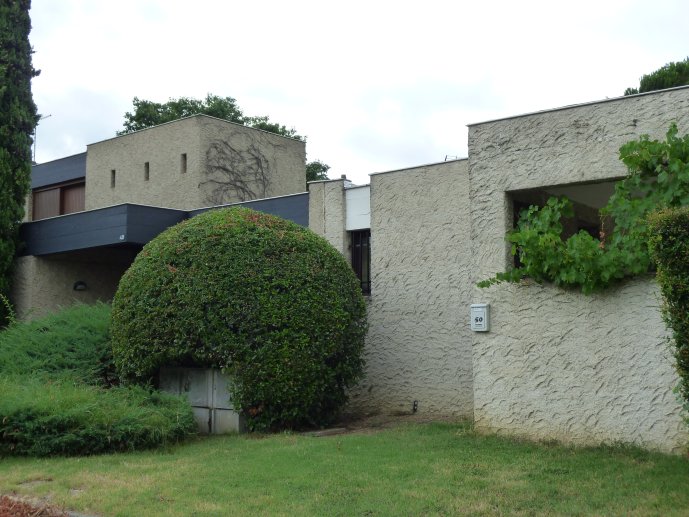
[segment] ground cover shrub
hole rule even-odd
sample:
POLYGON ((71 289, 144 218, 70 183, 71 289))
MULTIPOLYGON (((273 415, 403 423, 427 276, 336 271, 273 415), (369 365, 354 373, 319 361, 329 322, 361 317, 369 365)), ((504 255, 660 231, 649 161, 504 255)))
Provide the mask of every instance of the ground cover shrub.
POLYGON ((343 257, 328 242, 307 229, 283 219, 242 208, 209 211, 169 229, 147 244, 123 277, 113 302, 112 341, 116 366, 124 380, 150 382, 161 366, 198 366, 223 368, 233 377, 232 400, 247 416, 252 429, 290 428, 328 424, 347 400, 347 389, 357 380, 363 369, 362 351, 366 327, 366 309, 357 278, 343 257))
POLYGON ((8 328, 0 332, 0 374, 44 374, 48 376, 59 376, 68 375, 87 383, 97 385, 110 385, 117 381, 109 338, 110 305, 100 303, 93 305, 78 304, 51 315, 29 322, 15 322, 8 328))
POLYGON ((651 232, 650 247, 651 253, 657 264, 657 279, 664 299, 663 314, 666 322, 672 333, 676 366, 680 379, 679 389, 685 409, 689 410, 689 208, 666 209, 650 215, 649 224, 651 232))
POLYGON ((15 455, 41 456, 64 455, 83 455, 150 448, 177 442, 194 433, 196 426, 189 404, 180 398, 137 387, 119 387, 106 389, 62 379, 48 379, 44 376, 30 376, 2 375, 0 382, 0 456, 15 455))

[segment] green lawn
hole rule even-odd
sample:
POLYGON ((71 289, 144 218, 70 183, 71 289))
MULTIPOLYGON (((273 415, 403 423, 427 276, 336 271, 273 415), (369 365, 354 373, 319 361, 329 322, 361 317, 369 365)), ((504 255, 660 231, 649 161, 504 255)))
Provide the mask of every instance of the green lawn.
POLYGON ((689 460, 685 457, 673 457, 627 448, 581 449, 530 443, 476 434, 465 424, 434 423, 401 426, 391 429, 318 438, 286 434, 270 436, 230 436, 201 439, 166 451, 119 454, 80 458, 29 459, 9 458, 0 459, 0 493, 16 493, 37 497, 50 496, 52 501, 69 509, 101 515, 145 516, 240 515, 574 515, 689 515, 689 460))

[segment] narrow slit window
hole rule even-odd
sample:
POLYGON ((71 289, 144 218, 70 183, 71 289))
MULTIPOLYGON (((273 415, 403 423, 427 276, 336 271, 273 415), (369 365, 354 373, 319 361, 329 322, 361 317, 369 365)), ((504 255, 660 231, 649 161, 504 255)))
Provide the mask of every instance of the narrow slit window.
POLYGON ((116 184, 116 170, 114 169, 111 170, 110 179, 110 186, 111 188, 115 188, 116 184))
POLYGON ((187 155, 188 154, 185 153, 181 154, 180 166, 181 172, 184 175, 187 171, 187 155))
POLYGON ((144 179, 145 181, 149 181, 150 177, 150 166, 149 162, 145 162, 144 167, 144 179))
POLYGON ((351 263, 353 269, 360 281, 361 289, 363 294, 370 294, 371 290, 370 263, 370 229, 350 232, 351 242, 351 263))

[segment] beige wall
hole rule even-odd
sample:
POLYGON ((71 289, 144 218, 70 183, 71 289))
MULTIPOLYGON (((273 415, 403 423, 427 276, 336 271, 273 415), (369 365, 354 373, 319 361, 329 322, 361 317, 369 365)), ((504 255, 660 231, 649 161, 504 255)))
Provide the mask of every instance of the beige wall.
POLYGON ((349 260, 351 260, 349 251, 347 234, 345 230, 346 216, 345 179, 330 180, 313 182, 308 183, 309 195, 309 228, 326 239, 349 260))
POLYGON ((77 302, 92 303, 99 301, 110 301, 116 291, 119 280, 134 258, 134 252, 129 251, 108 249, 77 252, 46 257, 36 257, 32 256, 20 257, 16 262, 11 297, 16 309, 18 318, 27 320, 40 317, 77 302), (80 280, 87 284, 87 291, 73 291, 74 283, 80 280))
POLYGON ((305 171, 305 142, 280 136, 272 133, 225 122, 211 117, 199 117, 198 122, 200 127, 203 168, 200 188, 203 206, 300 193, 306 191, 305 171))
MULTIPOLYGON (((681 423, 680 407, 671 390, 676 381, 658 308, 659 296, 653 280, 641 279, 624 284, 601 295, 589 297, 548 286, 500 285, 484 290, 473 288, 472 303, 491 302, 492 326, 490 333, 473 335, 474 415, 478 427, 541 438, 558 438, 586 444, 613 440, 637 443, 664 450, 676 450, 688 437, 681 423)), ((508 191, 619 177, 627 171, 618 159, 619 146, 643 133, 662 139, 671 121, 677 121, 681 132, 689 131, 689 89, 680 89, 531 115, 472 126, 469 131, 469 167, 471 182, 472 253, 471 284, 505 270, 509 262, 505 234, 511 223, 508 191)))
POLYGON ((449 415, 472 417, 471 337, 467 328, 469 237, 468 173, 466 159, 374 175, 371 179, 371 260, 372 286, 368 314, 370 327, 366 343, 366 377, 352 394, 350 409, 355 412, 410 412, 416 399, 419 414, 449 415))
POLYGON ((205 116, 195 116, 89 145, 87 157, 86 186, 86 210, 123 203, 133 203, 181 209, 193 209, 217 204, 303 192, 305 188, 305 143, 205 116), (182 173, 181 154, 187 155, 186 173, 182 173), (111 170, 116 170, 116 186, 111 188, 111 170), (149 162, 149 181, 144 180, 145 162, 149 162))

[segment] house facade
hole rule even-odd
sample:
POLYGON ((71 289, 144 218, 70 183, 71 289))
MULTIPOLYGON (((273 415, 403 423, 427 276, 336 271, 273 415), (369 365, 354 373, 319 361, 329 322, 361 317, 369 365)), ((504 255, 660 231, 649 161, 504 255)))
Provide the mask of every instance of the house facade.
MULTIPOLYGON (((220 122, 202 119, 166 125, 89 146, 85 158, 84 211, 24 224, 28 250, 18 262, 14 299, 22 315, 36 314, 73 300, 108 299, 138 248, 164 228, 196 213, 194 208, 250 200, 247 204, 291 218, 324 236, 352 263, 368 299, 370 328, 366 345, 366 375, 351 395, 351 412, 418 413, 472 418, 478 428, 542 439, 556 439, 574 443, 629 442, 664 451, 679 451, 689 441, 680 404, 671 390, 678 381, 659 308, 661 299, 652 275, 631 280, 605 292, 591 296, 527 282, 478 289, 475 283, 509 267, 512 260, 504 237, 520 208, 555 195, 567 195, 575 202, 574 230, 596 231, 597 212, 612 192, 614 181, 627 174, 617 155, 620 145, 644 134, 661 139, 673 121, 683 134, 689 131, 689 88, 685 87, 585 104, 469 125, 469 158, 373 174, 369 186, 355 187, 344 179, 310 183, 303 194, 303 144, 287 139, 265 143, 247 127, 238 148, 259 152, 271 166, 249 169, 230 196, 207 178, 224 177, 229 167, 237 177, 251 161, 238 158, 223 143, 236 128, 223 129, 223 138, 203 136, 220 122), (472 331, 469 322, 471 304, 490 305, 488 332, 472 331), (168 183, 144 194, 139 191, 164 170, 168 183), (277 176, 294 174, 299 162, 301 184, 277 176), (172 144, 178 140, 197 143, 185 150, 172 144), (82 278, 88 289, 75 292, 76 282, 82 278), (244 185, 252 192, 243 199, 244 185)), ((65 184, 67 206, 77 197, 65 184)))

